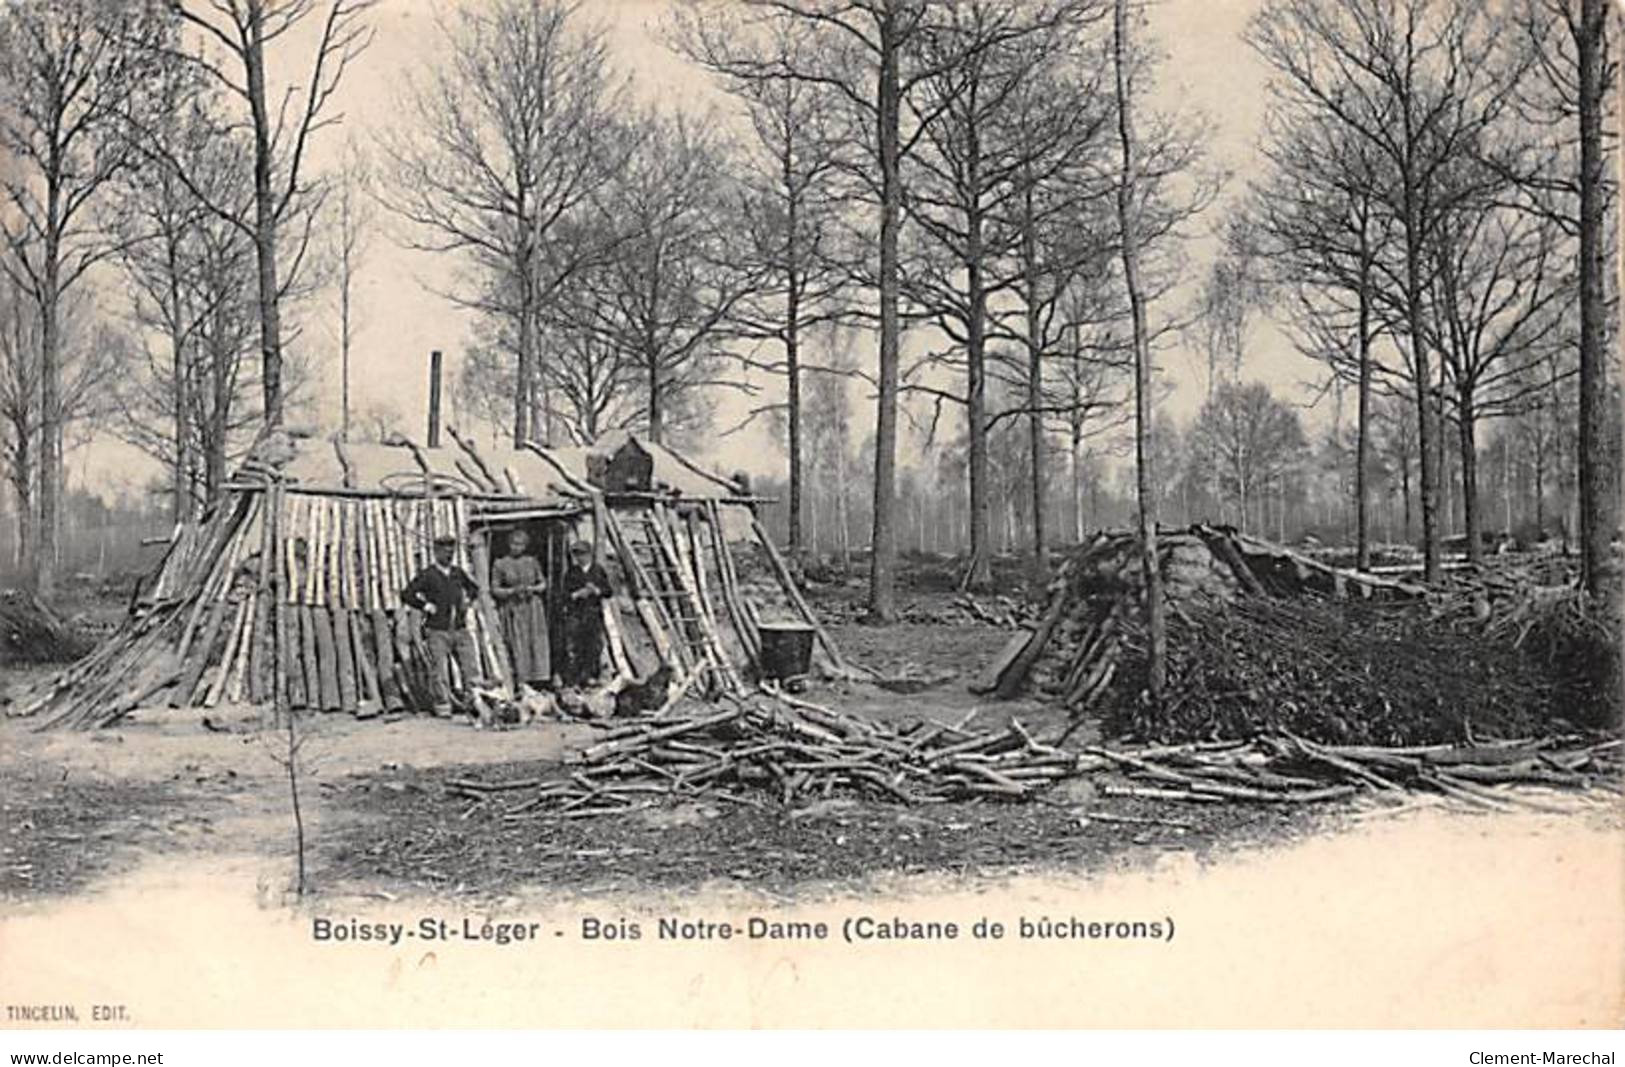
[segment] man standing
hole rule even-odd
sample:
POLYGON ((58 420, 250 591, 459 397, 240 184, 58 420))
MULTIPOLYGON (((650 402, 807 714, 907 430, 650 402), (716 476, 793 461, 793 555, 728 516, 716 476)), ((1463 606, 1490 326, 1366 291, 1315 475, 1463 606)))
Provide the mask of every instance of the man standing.
POLYGON ((592 546, 579 540, 570 546, 570 564, 563 581, 566 647, 567 651, 564 680, 566 685, 577 688, 589 687, 598 678, 603 652, 603 621, 602 604, 613 592, 609 578, 603 567, 594 560, 592 546))
POLYGON ((453 562, 457 540, 452 535, 435 539, 433 550, 434 562, 415 576, 402 592, 402 603, 425 614, 424 626, 434 693, 434 715, 444 718, 450 717, 453 697, 448 674, 449 661, 455 657, 465 688, 473 686, 482 680, 477 649, 466 625, 468 607, 480 589, 464 570, 453 562))

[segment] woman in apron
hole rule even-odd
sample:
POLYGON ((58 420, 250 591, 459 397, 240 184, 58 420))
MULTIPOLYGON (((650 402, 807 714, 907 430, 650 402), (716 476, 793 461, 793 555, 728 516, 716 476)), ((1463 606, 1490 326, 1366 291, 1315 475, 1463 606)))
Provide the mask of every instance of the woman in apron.
POLYGON ((512 658, 515 680, 541 689, 551 681, 550 645, 544 592, 546 583, 539 560, 528 553, 529 537, 524 529, 515 529, 508 535, 507 554, 493 562, 491 589, 499 610, 504 635, 512 658))

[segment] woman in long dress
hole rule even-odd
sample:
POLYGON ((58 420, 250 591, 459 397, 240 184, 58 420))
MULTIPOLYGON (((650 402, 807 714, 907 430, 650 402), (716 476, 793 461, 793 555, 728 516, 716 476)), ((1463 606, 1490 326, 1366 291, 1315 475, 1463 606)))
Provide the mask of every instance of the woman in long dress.
POLYGON ((529 534, 517 528, 509 535, 506 556, 496 559, 492 566, 492 594, 498 606, 504 634, 512 658, 516 680, 540 688, 549 683, 552 674, 549 636, 545 600, 546 581, 539 560, 528 553, 529 534))

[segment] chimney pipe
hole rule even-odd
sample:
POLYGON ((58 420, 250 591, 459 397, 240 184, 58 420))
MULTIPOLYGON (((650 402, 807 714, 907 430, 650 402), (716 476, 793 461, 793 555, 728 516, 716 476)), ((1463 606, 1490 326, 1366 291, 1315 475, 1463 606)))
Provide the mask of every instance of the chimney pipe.
POLYGON ((432 350, 430 356, 427 448, 440 448, 441 415, 440 413, 441 401, 442 355, 440 350, 432 350))

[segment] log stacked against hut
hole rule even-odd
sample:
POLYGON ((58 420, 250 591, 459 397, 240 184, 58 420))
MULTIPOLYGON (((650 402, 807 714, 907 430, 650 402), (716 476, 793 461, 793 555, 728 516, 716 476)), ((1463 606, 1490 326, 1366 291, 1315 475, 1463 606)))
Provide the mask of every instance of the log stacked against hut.
MULTIPOLYGON (((268 479, 258 491, 234 491, 200 525, 182 527, 123 627, 94 652, 62 674, 11 699, 10 714, 39 716, 39 727, 108 725, 143 705, 214 707, 221 702, 271 704, 279 686, 288 707, 362 714, 427 706, 430 700, 419 621, 400 605, 400 591, 429 559, 434 536, 466 529, 466 500, 301 491, 268 479)), ((507 668, 489 606, 481 604, 468 620, 489 678, 502 678, 507 668)), ((459 562, 473 573, 485 572, 461 544, 459 562)))
POLYGON ((1508 612, 1458 626, 1440 618, 1447 596, 1388 578, 1335 570, 1295 552, 1220 528, 1200 526, 1158 537, 1168 608, 1168 691, 1156 708, 1143 696, 1146 654, 1138 541, 1130 534, 1100 534, 1068 560, 1053 583, 1044 617, 1031 633, 1013 641, 980 681, 981 687, 1008 697, 1028 686, 1067 705, 1076 717, 1092 710, 1113 734, 1165 740, 1246 739, 1284 730, 1329 744, 1402 745, 1541 734, 1563 719, 1582 727, 1596 726, 1595 715, 1570 714, 1561 671, 1529 654, 1533 645, 1508 632, 1508 612))
POLYGON ((1286 733, 1250 740, 1068 750, 1043 742, 1015 720, 1002 729, 977 729, 924 719, 900 727, 866 720, 771 690, 706 708, 616 724, 561 767, 539 764, 536 773, 512 779, 459 778, 447 782, 448 793, 507 820, 617 816, 674 801, 697 800, 790 807, 839 796, 891 802, 1068 800, 1054 786, 1087 777, 1090 795, 1200 803, 1233 802, 1293 805, 1368 796, 1390 806, 1422 793, 1492 810, 1561 807, 1554 791, 1617 786, 1622 743, 1577 737, 1454 746, 1327 746, 1286 733))

